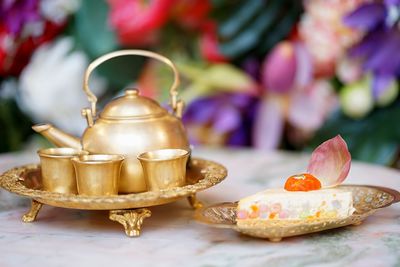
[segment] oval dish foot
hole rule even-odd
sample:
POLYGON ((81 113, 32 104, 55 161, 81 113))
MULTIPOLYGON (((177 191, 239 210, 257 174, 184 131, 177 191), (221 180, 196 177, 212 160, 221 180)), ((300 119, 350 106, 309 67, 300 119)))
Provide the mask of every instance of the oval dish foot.
POLYGON ((279 242, 283 239, 280 237, 275 237, 273 238, 269 238, 269 241, 272 242, 279 242))
POLYGON ((193 209, 199 209, 203 207, 203 203, 197 199, 196 194, 194 194, 192 195, 187 198, 189 203, 193 209))

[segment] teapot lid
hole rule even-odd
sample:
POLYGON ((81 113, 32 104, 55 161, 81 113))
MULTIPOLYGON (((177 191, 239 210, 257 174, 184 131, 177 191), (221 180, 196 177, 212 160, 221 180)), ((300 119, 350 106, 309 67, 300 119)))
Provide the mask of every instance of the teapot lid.
POLYGON ((126 119, 142 117, 155 117, 163 115, 166 113, 166 110, 161 107, 157 102, 149 98, 139 95, 139 91, 136 89, 126 89, 124 95, 115 99, 106 105, 103 110, 100 114, 100 118, 109 119, 126 119))

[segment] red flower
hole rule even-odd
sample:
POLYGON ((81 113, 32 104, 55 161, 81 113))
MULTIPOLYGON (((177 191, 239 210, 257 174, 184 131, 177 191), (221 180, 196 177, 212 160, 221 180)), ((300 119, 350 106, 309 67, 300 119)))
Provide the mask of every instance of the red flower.
POLYGON ((42 44, 47 42, 53 39, 61 32, 65 25, 60 25, 49 22, 45 22, 44 30, 42 34, 38 36, 30 36, 24 39, 20 38, 15 39, 11 37, 11 33, 7 31, 4 27, 0 26, 0 76, 19 75, 23 68, 27 65, 34 50, 42 44))
POLYGON ((211 4, 209 0, 179 0, 175 6, 172 15, 183 27, 191 29, 195 29, 201 26, 202 22, 206 19, 211 9, 211 4))
POLYGON ((152 43, 156 40, 157 34, 157 30, 165 24, 168 18, 170 11, 176 0, 146 0, 148 1, 140 0, 108 0, 110 7, 110 22, 112 27, 116 30, 119 40, 122 45, 147 45, 152 43))
POLYGON ((225 62, 229 60, 220 52, 219 47, 219 42, 217 32, 217 28, 215 23, 211 21, 210 21, 203 24, 203 32, 200 38, 200 51, 203 57, 207 60, 211 62, 225 62))

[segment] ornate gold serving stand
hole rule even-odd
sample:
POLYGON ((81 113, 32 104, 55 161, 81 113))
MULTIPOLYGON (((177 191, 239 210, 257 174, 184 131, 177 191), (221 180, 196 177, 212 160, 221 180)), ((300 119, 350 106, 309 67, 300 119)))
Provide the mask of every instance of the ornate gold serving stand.
POLYGON ((272 242, 278 242, 287 237, 302 235, 350 225, 360 225, 362 221, 379 209, 389 206, 400 201, 400 193, 393 189, 383 187, 364 185, 342 185, 337 187, 353 192, 353 205, 356 210, 350 217, 339 219, 324 219, 308 221, 306 220, 277 220, 262 223, 258 222, 245 226, 239 226, 236 222, 236 214, 237 202, 220 203, 207 207, 203 207, 195 211, 195 217, 197 221, 218 228, 229 228, 246 235, 261 238, 265 238, 272 242))
POLYGON ((41 190, 42 187, 40 165, 32 164, 11 169, 0 176, 0 186, 6 190, 17 194, 23 196, 31 198, 31 208, 22 218, 22 222, 34 222, 43 204, 58 207, 75 209, 94 210, 109 210, 109 219, 117 222, 123 225, 126 235, 132 237, 140 235, 141 228, 144 219, 151 216, 151 212, 148 207, 169 203, 186 197, 193 208, 201 208, 203 204, 196 199, 196 193, 220 183, 227 175, 227 171, 225 167, 217 163, 207 160, 192 158, 187 170, 186 177, 187 185, 165 190, 110 196, 88 196, 56 193, 41 190))

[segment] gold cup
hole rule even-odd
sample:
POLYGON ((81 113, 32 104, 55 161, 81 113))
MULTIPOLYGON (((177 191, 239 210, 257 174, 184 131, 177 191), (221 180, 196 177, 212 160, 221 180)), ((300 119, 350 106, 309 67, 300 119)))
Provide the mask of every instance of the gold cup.
POLYGON ((148 190, 154 191, 182 186, 186 184, 186 165, 189 155, 189 151, 181 149, 163 149, 146 152, 141 154, 138 157, 142 167, 148 190))
POLYGON ((76 174, 78 194, 83 195, 95 196, 114 195, 118 195, 118 190, 121 167, 124 160, 124 156, 118 155, 97 154, 95 155, 83 155, 72 159, 76 174))
POLYGON ((71 158, 81 155, 85 155, 89 152, 71 148, 49 148, 47 149, 42 149, 37 152, 40 158, 41 166, 42 178, 43 190, 67 194, 77 194, 77 188, 75 175, 75 171, 71 161, 71 158))

